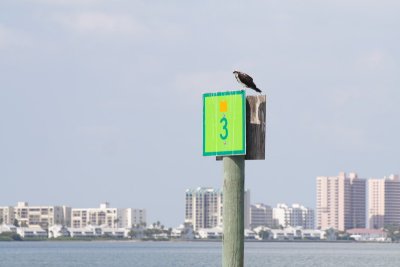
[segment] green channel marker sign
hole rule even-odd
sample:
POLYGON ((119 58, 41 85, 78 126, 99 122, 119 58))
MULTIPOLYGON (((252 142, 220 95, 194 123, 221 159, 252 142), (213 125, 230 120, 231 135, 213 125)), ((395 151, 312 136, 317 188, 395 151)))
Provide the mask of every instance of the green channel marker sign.
POLYGON ((210 93, 203 94, 203 156, 241 155, 246 154, 246 101, 245 90, 233 91, 210 93))

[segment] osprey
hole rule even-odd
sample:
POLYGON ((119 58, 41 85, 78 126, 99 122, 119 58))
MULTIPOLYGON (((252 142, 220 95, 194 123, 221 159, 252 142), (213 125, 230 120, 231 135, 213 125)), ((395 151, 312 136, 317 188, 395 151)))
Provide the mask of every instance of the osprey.
POLYGON ((233 71, 233 75, 234 74, 237 81, 244 86, 248 88, 250 88, 254 90, 259 93, 263 92, 258 88, 256 86, 254 82, 253 81, 252 76, 251 78, 248 74, 241 72, 237 71, 233 71))

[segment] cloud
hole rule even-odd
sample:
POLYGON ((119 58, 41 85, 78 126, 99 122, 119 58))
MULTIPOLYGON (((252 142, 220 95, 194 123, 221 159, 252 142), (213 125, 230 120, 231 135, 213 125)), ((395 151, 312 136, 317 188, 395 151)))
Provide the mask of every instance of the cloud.
POLYGON ((357 64, 363 68, 366 68, 372 70, 376 70, 384 68, 387 63, 387 57, 383 51, 378 50, 367 53, 358 60, 357 64))
POLYGON ((137 22, 131 17, 126 15, 118 14, 110 14, 98 12, 90 12, 86 13, 82 13, 71 15, 61 15, 55 18, 60 22, 69 29, 82 33, 109 34, 138 34, 143 33, 146 31, 145 27, 141 24, 137 22))
POLYGON ((339 87, 334 87, 330 89, 329 98, 329 100, 334 108, 347 108, 355 103, 356 103, 365 99, 366 91, 357 87, 343 85, 339 87))
POLYGON ((227 71, 202 72, 182 73, 177 75, 175 79, 174 86, 178 94, 188 96, 192 98, 199 99, 199 95, 204 94, 202 93, 232 90, 238 88, 231 70, 227 71))
POLYGON ((0 24, 0 49, 2 49, 12 47, 24 47, 30 45, 31 41, 31 40, 28 35, 15 29, 9 28, 0 24))
POLYGON ((317 124, 313 124, 312 129, 313 141, 314 139, 317 143, 324 144, 328 143, 330 144, 338 149, 351 151, 353 149, 358 150, 367 148, 371 148, 377 149, 378 147, 372 143, 368 141, 368 137, 365 128, 359 125, 350 125, 347 123, 340 121, 326 121, 324 122, 320 122, 317 124))
POLYGON ((121 130, 118 128, 107 126, 96 126, 92 125, 90 126, 83 126, 78 128, 76 132, 78 135, 93 138, 108 138, 112 136, 116 136, 120 134, 121 134, 121 130))
POLYGON ((385 62, 385 56, 383 52, 379 51, 374 51, 366 57, 365 61, 368 67, 375 69, 376 68, 381 68, 382 66, 385 62))
POLYGON ((52 5, 78 5, 93 4, 97 4, 102 2, 106 2, 103 0, 26 0, 27 2, 31 2, 37 4, 37 3, 42 4, 42 3, 52 5))

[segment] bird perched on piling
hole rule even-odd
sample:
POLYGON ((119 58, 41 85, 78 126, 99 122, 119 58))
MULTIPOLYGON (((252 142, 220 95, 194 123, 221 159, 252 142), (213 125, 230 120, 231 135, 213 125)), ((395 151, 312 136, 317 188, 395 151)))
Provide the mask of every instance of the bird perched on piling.
POLYGON ((262 91, 258 88, 257 87, 253 81, 252 77, 245 73, 237 71, 233 71, 233 75, 234 74, 237 81, 245 87, 252 89, 261 94, 262 91))

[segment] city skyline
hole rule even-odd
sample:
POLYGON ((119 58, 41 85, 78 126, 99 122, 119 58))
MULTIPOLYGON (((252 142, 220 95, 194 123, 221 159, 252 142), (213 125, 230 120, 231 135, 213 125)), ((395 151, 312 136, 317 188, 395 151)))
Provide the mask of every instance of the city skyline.
MULTIPOLYGON (((316 201, 315 206, 305 206, 298 201, 289 206, 285 202, 276 204, 274 208, 268 203, 251 201, 249 188, 245 190, 245 228, 255 228, 255 221, 264 221, 264 226, 273 227, 292 227, 301 226, 307 229, 324 229, 333 228, 343 231, 355 228, 364 228, 379 229, 391 225, 400 224, 400 213, 398 212, 400 203, 400 179, 398 174, 393 174, 379 178, 360 178, 357 173, 351 172, 348 175, 344 172, 339 172, 338 176, 316 176, 316 201)), ((223 206, 223 189, 208 187, 197 187, 190 189, 186 189, 185 211, 181 221, 176 225, 167 225, 174 226, 190 223, 195 229, 219 227, 223 222, 222 210, 223 206)), ((65 205, 34 205, 34 217, 41 214, 35 214, 41 210, 41 206, 46 209, 53 208, 63 215, 56 224, 67 217, 69 221, 66 225, 87 226, 86 216, 91 210, 96 213, 105 209, 109 209, 109 202, 103 202, 99 208, 78 208, 65 205), (78 221, 74 222, 74 215, 78 221), (75 211, 80 213, 73 215, 75 211)), ((10 224, 14 218, 20 222, 28 222, 27 214, 21 219, 21 210, 28 210, 28 202, 19 201, 15 207, 0 202, 0 217, 1 223, 10 224)), ((137 215, 146 217, 147 212, 145 208, 140 209, 112 208, 111 213, 119 212, 119 220, 122 214, 129 210, 129 214, 133 214, 135 218, 142 218, 137 215)), ((159 218, 158 222, 164 222, 163 218, 159 218)), ((49 220, 45 215, 45 221, 49 220)), ((124 214, 124 218, 130 217, 124 214)), ((95 221, 99 220, 97 215, 95 221)))
POLYGON ((96 208, 82 208, 72 207, 65 205, 29 205, 28 202, 19 202, 14 206, 5 206, 0 204, 0 224, 8 225, 12 225, 16 224, 22 227, 40 227, 47 229, 52 226, 59 225, 66 227, 77 228, 84 228, 88 226, 106 226, 110 228, 130 228, 136 225, 147 224, 146 209, 130 208, 117 208, 111 207, 109 202, 102 203, 96 208))
POLYGON ((202 93, 241 89, 231 71, 238 70, 248 73, 267 96, 266 115, 266 161, 246 161, 246 188, 251 188, 253 202, 280 203, 302 203, 307 206, 315 206, 315 176, 337 174, 339 170, 358 171, 360 176, 379 177, 383 174, 399 173, 398 155, 399 109, 400 40, 398 36, 400 3, 396 1, 288 1, 204 1, 200 2, 164 1, 138 1, 74 0, 2 0, 0 5, 0 178, 2 191, 0 203, 14 203, 26 199, 33 203, 67 203, 72 206, 92 206, 106 200, 117 206, 147 207, 149 221, 163 220, 167 225, 179 225, 183 212, 184 190, 199 185, 222 188, 222 163, 202 156, 202 93), (242 16, 243 9, 252 14, 251 18, 242 16))

